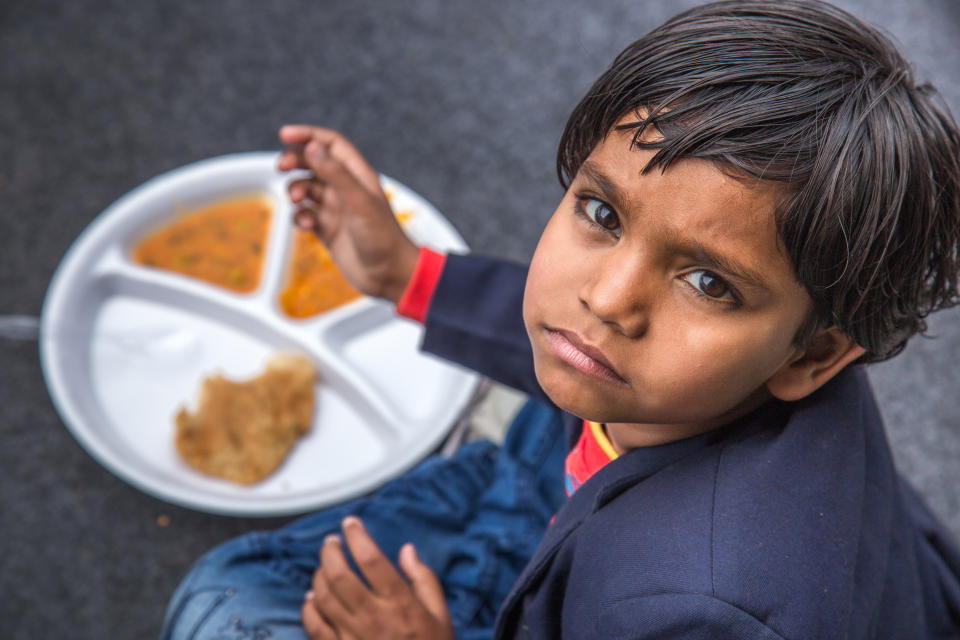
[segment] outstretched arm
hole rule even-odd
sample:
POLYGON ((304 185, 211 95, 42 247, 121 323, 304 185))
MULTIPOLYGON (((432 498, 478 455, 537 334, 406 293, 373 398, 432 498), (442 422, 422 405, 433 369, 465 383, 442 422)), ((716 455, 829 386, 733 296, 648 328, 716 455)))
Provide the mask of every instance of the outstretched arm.
MULTIPOLYGON (((420 251, 398 225, 380 185, 378 174, 346 137, 330 129, 305 125, 289 125, 280 129, 279 138, 288 147, 277 163, 280 170, 306 169, 308 176, 292 181, 288 188, 291 200, 299 206, 294 218, 298 227, 315 232, 329 249, 332 258, 348 281, 366 295, 384 298, 396 304, 401 299, 415 271, 420 251)), ((535 378, 530 345, 524 328, 521 311, 526 269, 522 266, 479 256, 450 256, 443 268, 424 320, 426 328, 423 349, 467 367, 517 389, 547 400, 535 378)))

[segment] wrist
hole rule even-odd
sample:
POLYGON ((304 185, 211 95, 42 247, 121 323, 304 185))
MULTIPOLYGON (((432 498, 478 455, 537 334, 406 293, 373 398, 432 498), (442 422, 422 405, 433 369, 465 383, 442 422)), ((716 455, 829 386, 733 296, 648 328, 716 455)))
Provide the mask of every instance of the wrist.
POLYGON ((403 247, 397 251, 396 259, 385 279, 380 296, 396 305, 401 299, 413 279, 421 253, 421 249, 412 243, 404 243, 403 247))

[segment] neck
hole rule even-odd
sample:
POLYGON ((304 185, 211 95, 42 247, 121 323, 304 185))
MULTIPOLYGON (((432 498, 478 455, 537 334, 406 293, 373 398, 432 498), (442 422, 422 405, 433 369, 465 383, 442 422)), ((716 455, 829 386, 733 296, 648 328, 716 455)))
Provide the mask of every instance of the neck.
POLYGON ((623 454, 633 449, 660 445, 698 435, 714 428, 706 425, 666 425, 623 423, 606 423, 604 426, 606 434, 612 445, 618 453, 623 454))
POLYGON ((633 449, 661 445, 699 435, 723 426, 755 410, 770 399, 770 394, 762 393, 751 397, 749 401, 741 404, 732 411, 710 421, 693 423, 667 424, 623 423, 605 423, 604 426, 608 439, 619 454, 623 454, 633 449))

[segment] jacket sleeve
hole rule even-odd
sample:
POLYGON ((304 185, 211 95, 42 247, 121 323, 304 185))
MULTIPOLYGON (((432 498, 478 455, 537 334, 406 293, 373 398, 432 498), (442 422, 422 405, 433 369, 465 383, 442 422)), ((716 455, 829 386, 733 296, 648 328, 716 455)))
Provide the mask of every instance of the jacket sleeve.
POLYGON ((626 599, 611 606, 599 616, 597 632, 589 637, 616 640, 784 640, 787 639, 747 612, 729 603, 701 594, 674 594, 667 593, 626 599))
POLYGON ((531 348, 522 319, 522 302, 527 270, 519 264, 478 256, 449 254, 446 258, 442 273, 431 298, 424 323, 425 333, 421 349, 476 371, 496 381, 549 402, 536 380, 531 348))

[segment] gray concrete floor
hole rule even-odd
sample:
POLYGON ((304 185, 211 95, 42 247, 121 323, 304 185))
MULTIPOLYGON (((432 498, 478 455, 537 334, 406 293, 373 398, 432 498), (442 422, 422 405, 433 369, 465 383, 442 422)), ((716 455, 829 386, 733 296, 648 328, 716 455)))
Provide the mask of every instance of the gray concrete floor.
MULTIPOLYGON (((70 242, 113 200, 154 175, 199 159, 232 152, 276 148, 275 131, 282 122, 306 121, 338 128, 350 135, 378 168, 427 196, 452 220, 475 250, 520 260, 530 257, 539 232, 560 195, 553 169, 555 146, 569 109, 619 49, 694 0, 567 2, 454 2, 439 0, 376 3, 347 0, 264 2, 237 0, 213 2, 4 0, 0 7, 0 226, 0 314, 39 314, 46 285, 70 242)), ((217 517, 168 505, 136 491, 104 470, 77 445, 56 414, 44 388, 35 343, 0 339, 0 638, 147 638, 156 636, 166 599, 192 560, 216 542, 255 528, 275 527, 284 521, 217 517)), ((956 394, 960 336, 957 311, 934 318, 935 340, 918 340, 900 358, 872 370, 898 462, 956 534, 960 535, 960 395, 956 394)), ((892 33, 923 76, 937 84, 955 114, 960 111, 960 4, 952 0, 842 0, 840 4, 892 33)))

